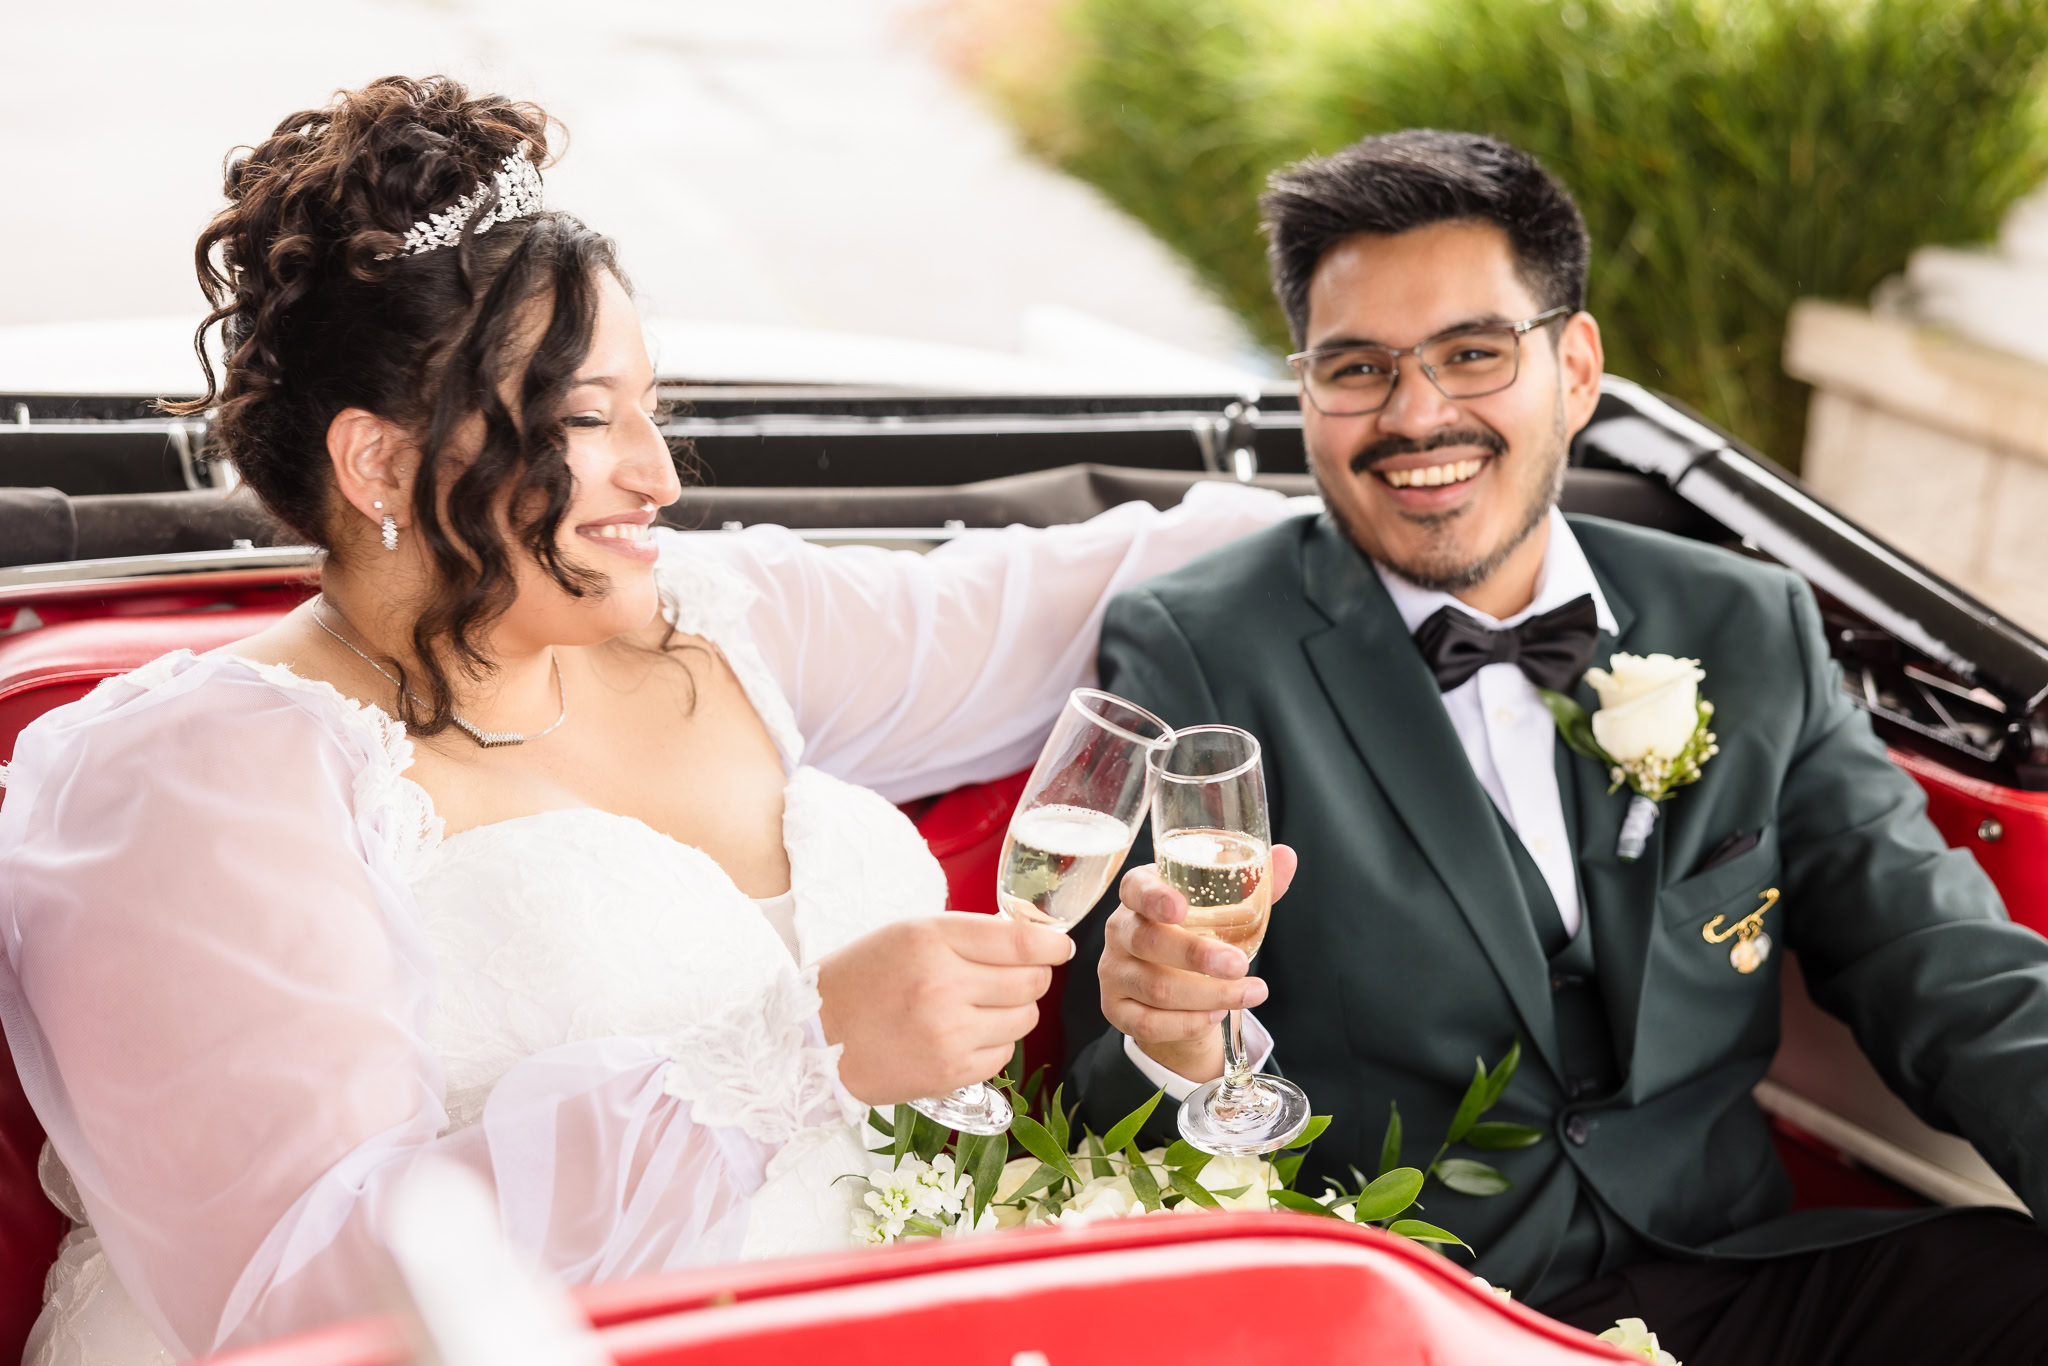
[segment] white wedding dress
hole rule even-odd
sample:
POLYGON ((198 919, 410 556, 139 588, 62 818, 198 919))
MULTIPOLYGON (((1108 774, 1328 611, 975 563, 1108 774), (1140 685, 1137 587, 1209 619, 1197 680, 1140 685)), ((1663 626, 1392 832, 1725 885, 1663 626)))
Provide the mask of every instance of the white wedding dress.
POLYGON ((945 909, 945 879, 896 800, 1012 771, 1028 763, 1067 690, 1089 678, 1101 606, 1121 588, 1290 511, 1275 495, 1207 486, 1171 513, 1132 505, 1075 527, 973 534, 932 555, 813 548, 780 531, 666 537, 658 576, 670 620, 722 651, 783 755, 792 908, 782 933, 709 857, 630 818, 592 809, 551 810, 446 836, 425 792, 406 777, 412 743, 388 716, 278 667, 179 651, 109 683, 23 732, 0 813, 0 1010, 25 1088, 50 1134, 45 1185, 79 1225, 66 1243, 26 1360, 33 1366, 150 1366, 388 1307, 379 1228, 393 1191, 423 1155, 463 1162, 490 1182, 514 1249, 563 1283, 578 1284, 718 1260, 848 1246, 853 1195, 833 1178, 861 1166, 860 1105, 844 1091, 817 1024, 816 960, 883 923, 945 909))

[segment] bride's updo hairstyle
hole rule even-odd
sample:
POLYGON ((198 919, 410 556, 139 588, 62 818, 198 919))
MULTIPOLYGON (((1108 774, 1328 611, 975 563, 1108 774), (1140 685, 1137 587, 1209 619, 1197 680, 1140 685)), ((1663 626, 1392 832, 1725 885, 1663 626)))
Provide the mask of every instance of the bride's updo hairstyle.
POLYGON ((274 514, 298 535, 331 551, 338 504, 325 440, 333 418, 346 408, 361 408, 403 426, 420 448, 412 486, 412 527, 429 551, 439 582, 412 634, 420 674, 399 690, 406 724, 423 735, 448 726, 453 700, 440 651, 474 677, 489 671, 474 638, 515 596, 513 549, 499 527, 500 508, 511 509, 512 540, 571 596, 602 591, 603 577, 562 562, 555 541, 574 488, 558 409, 592 342, 602 270, 621 276, 611 241, 566 213, 545 211, 465 232, 457 244, 410 255, 402 251, 411 225, 484 188, 478 221, 494 203, 494 177, 509 154, 545 163, 549 118, 535 105, 470 92, 452 79, 389 77, 284 119, 261 145, 231 154, 225 173, 226 206, 196 243, 197 275, 213 307, 196 338, 209 389, 201 399, 166 406, 182 414, 217 406, 209 439, 274 514), (203 341, 219 325, 225 366, 217 375, 203 341), (480 445, 456 447, 457 432, 480 426, 480 445))

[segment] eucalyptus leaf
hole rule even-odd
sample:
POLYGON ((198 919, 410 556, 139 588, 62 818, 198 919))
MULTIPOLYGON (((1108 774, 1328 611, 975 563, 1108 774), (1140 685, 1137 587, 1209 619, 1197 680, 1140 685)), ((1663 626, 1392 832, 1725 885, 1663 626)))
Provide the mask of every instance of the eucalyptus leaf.
POLYGON ((1045 1127, 1026 1115, 1018 1114, 1013 1121, 1011 1133, 1030 1154, 1079 1186, 1082 1181, 1070 1158, 1045 1127))
POLYGON ((911 1149, 920 1160, 930 1163, 945 1147, 952 1137, 952 1131, 933 1119, 913 1111, 915 1117, 911 1149))
POLYGON ((1108 1158, 1108 1151, 1101 1140, 1092 1133, 1087 1133, 1085 1144, 1088 1150, 1091 1176, 1097 1179, 1109 1179, 1115 1176, 1115 1170, 1108 1158))
POLYGON ((1011 1197, 1004 1204, 1017 1204, 1043 1191, 1047 1191, 1067 1179, 1061 1172, 1050 1166, 1041 1163, 1011 1197))
POLYGON ((1489 1080, 1483 1060, 1475 1059, 1475 1073, 1461 1101, 1446 1136, 1445 1145, 1460 1142, 1470 1130, 1484 1111, 1489 1080))
POLYGON ((1425 1177, 1421 1170, 1409 1167, 1400 1167, 1387 1172, 1365 1186, 1356 1199, 1354 1218, 1361 1223, 1377 1222, 1395 1217, 1410 1207, 1423 1188, 1425 1177))
POLYGON ((1474 1160, 1461 1158, 1445 1158, 1436 1163, 1431 1172, 1447 1187, 1462 1194, 1474 1196, 1489 1196, 1501 1193, 1511 1188, 1512 1182, 1496 1168, 1474 1160))
POLYGON ((1128 1162, 1128 1173, 1133 1192, 1148 1212, 1155 1211, 1161 1208, 1162 1200, 1161 1190, 1148 1162, 1142 1157, 1133 1139, 1123 1150, 1128 1162))
POLYGON ((1488 1121, 1476 1124, 1466 1137, 1466 1142, 1475 1148, 1486 1150, 1508 1150, 1526 1148, 1542 1141, 1547 1136, 1543 1130, 1514 1123, 1488 1121))
POLYGON ((1498 1102, 1518 1067, 1521 1055, 1521 1042, 1517 1037, 1504 1059, 1489 1073, 1486 1100, 1483 1109, 1490 1109, 1498 1102))
POLYGON ((1212 1194, 1183 1169, 1175 1169, 1170 1172, 1170 1183, 1173 1189, 1189 1201, 1205 1209, 1214 1210, 1220 1208, 1220 1204, 1212 1194))
POLYGON ((1384 1175, 1398 1166, 1403 1139, 1402 1123, 1397 1104, 1390 1102, 1390 1116, 1382 1145, 1378 1173, 1384 1175))
POLYGON ((1419 1220, 1398 1220, 1388 1226, 1389 1232, 1418 1241, 1454 1245, 1472 1251, 1462 1240, 1438 1226, 1419 1220))
POLYGON ((1332 1117, 1328 1115, 1312 1115, 1300 1134, 1288 1144, 1286 1150, 1290 1151, 1305 1150, 1329 1128, 1332 1117))
POLYGON ((1070 1151, 1072 1146, 1069 1118, 1063 1099, 1063 1085, 1055 1088, 1045 1113, 1045 1125, 1054 1140, 1063 1152, 1070 1151))
POLYGON ((1270 1192, 1271 1200, 1275 1206, 1298 1212, 1330 1218, 1341 1218, 1335 1212, 1318 1201, 1299 1192, 1284 1189, 1270 1192))
POLYGON ((1164 1097, 1164 1090, 1156 1092, 1136 1109, 1115 1124, 1103 1140, 1104 1145, 1110 1152, 1120 1152, 1135 1139, 1145 1123, 1155 1111, 1164 1097))
POLYGON ((907 1104, 900 1104, 894 1107, 893 1122, 892 1166, 900 1165, 901 1158, 910 1152, 916 1114, 907 1104))
POLYGON ((1008 1144, 1005 1135, 988 1135, 976 1152, 970 1171, 974 1189, 974 1203, 969 1227, 978 1222, 983 1212, 992 1204, 997 1193, 1006 1160, 1008 1144))

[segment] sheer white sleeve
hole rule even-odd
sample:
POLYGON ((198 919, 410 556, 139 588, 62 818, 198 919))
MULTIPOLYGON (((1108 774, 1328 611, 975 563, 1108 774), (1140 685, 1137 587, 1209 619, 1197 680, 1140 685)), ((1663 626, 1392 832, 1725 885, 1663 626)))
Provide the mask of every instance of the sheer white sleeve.
POLYGON ((173 1353, 189 1357, 385 1307, 380 1228, 396 1185, 424 1154, 464 1163, 491 1184, 515 1249, 560 1280, 582 1282, 732 1256, 768 1156, 810 1108, 836 1112, 831 1054, 816 1033, 815 993, 799 979, 735 1019, 682 1039, 607 1037, 553 1047, 513 1064, 491 1092, 478 1122, 449 1133, 441 1074, 423 1032, 437 987, 400 864, 417 811, 391 799, 395 727, 337 722, 337 700, 277 686, 240 661, 188 660, 184 672, 144 688, 116 682, 25 732, 0 817, 0 1012, 24 1084, 125 1288, 173 1353), (765 1075, 785 1063, 805 1075, 765 1075))
POLYGON ((726 564, 759 590, 746 625, 795 714, 807 763, 899 801, 1014 772, 1031 764, 1068 690, 1093 681, 1101 613, 1115 594, 1222 544, 1302 510, 1276 492, 1218 481, 1195 484, 1182 504, 1163 513, 1142 502, 1122 505, 1085 522, 1042 529, 1020 527, 969 532, 927 555, 867 547, 818 548, 775 526, 680 535, 681 550, 726 564))

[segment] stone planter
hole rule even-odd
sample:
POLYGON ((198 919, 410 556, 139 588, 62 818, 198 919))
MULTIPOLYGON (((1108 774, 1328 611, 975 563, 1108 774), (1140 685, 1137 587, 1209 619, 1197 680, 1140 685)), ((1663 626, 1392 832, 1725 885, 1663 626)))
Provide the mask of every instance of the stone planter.
POLYGON ((2037 635, 2048 636, 2048 366, 1853 307, 1809 300, 1794 306, 1784 353, 1788 373, 1815 386, 1802 469, 1803 480, 1820 498, 2037 635))

